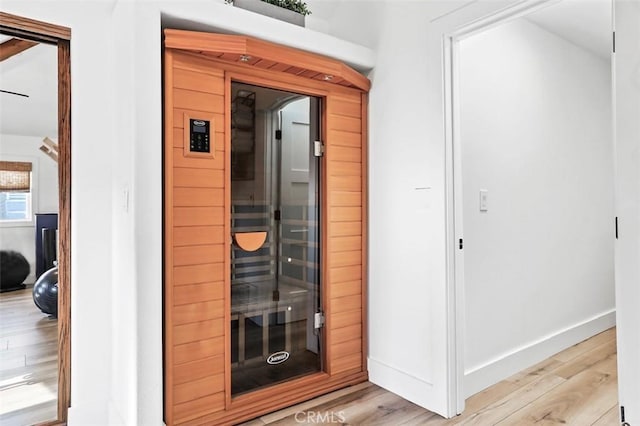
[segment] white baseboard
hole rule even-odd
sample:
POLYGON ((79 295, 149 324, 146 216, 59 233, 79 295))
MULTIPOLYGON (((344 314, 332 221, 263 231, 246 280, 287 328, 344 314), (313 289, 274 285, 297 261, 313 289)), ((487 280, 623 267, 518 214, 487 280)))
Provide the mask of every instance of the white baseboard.
POLYGON ((616 322, 615 315, 615 309, 611 310, 559 331, 506 353, 485 364, 465 371, 464 384, 464 394, 466 398, 479 392, 486 388, 507 378, 514 374, 548 358, 557 353, 591 337, 614 326, 616 322))
POLYGON ((108 426, 108 411, 104 404, 99 404, 95 402, 82 405, 75 404, 68 408, 67 426, 85 426, 89 425, 96 426, 108 426))
POLYGON ((422 407, 424 407, 441 415, 446 416, 444 412, 439 412, 438 408, 434 403, 434 385, 413 375, 370 357, 368 359, 368 369, 369 381, 401 397, 422 407))
POLYGON ((111 399, 108 403, 108 424, 111 426, 123 426, 127 424, 124 420, 119 410, 111 399))

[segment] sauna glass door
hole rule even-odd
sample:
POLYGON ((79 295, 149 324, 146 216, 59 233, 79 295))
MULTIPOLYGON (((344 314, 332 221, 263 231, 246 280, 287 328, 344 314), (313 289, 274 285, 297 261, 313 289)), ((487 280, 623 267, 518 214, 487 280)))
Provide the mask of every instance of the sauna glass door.
POLYGON ((314 141, 319 140, 319 98, 234 82, 231 91, 231 229, 234 238, 231 253, 231 371, 232 395, 237 395, 322 370, 321 328, 316 328, 316 314, 321 312, 320 283, 319 159, 314 156, 314 141))

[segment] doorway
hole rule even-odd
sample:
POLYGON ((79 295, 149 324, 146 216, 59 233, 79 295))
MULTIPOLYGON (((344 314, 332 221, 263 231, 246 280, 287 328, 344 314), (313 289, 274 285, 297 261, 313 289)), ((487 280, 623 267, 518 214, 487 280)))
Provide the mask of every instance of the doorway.
MULTIPOLYGON (((54 128, 49 134, 41 135, 35 147, 35 155, 41 156, 29 170, 31 188, 53 193, 54 201, 38 204, 50 208, 57 204, 57 218, 46 217, 51 223, 41 223, 48 232, 36 229, 39 219, 32 208, 23 218, 32 223, 24 229, 29 228, 36 246, 34 280, 38 278, 36 285, 50 273, 46 292, 32 291, 35 304, 33 308, 40 316, 38 309, 58 318, 46 317, 52 327, 47 332, 51 339, 48 355, 38 359, 45 364, 52 364, 46 380, 40 381, 36 399, 30 389, 22 399, 34 403, 3 415, 1 423, 18 424, 49 422, 55 424, 66 422, 70 398, 70 228, 71 163, 70 50, 70 28, 63 27, 0 12, 0 31, 6 40, 0 47, 3 59, 9 59, 17 54, 37 48, 50 49, 52 62, 57 66, 57 70, 47 69, 53 76, 53 107, 46 110, 57 111, 54 128), (57 168, 47 180, 57 182, 57 190, 50 190, 39 177, 57 161, 57 168), (57 266, 52 268, 51 258, 56 258, 57 266), (46 258, 44 263, 37 253, 46 258), (45 300, 39 300, 40 296, 47 296, 45 300), (38 252, 38 245, 44 249, 38 252), (57 271, 57 281, 53 273, 57 271)), ((3 390, 19 392, 19 387, 27 387, 35 383, 15 377, 3 377, 3 390)), ((39 99, 39 93, 24 93, 3 88, 2 95, 27 99, 33 94, 34 101, 39 99)), ((13 204, 11 209, 26 205, 34 208, 36 204, 13 203, 21 197, 10 197, 13 204)), ((42 372, 32 371, 22 378, 28 380, 42 372)), ((24 131, 29 128, 29 120, 26 116, 24 131)), ((29 361, 34 362, 25 356, 25 368, 29 361)), ((41 79, 33 79, 41 84, 41 79)), ((27 144, 20 147, 25 150, 27 144)), ((43 201, 41 197, 35 203, 43 201)), ((32 303, 28 297, 24 300, 32 303)))
POLYGON ((322 370, 321 325, 313 323, 315 314, 321 312, 320 259, 320 194, 319 158, 314 156, 313 142, 319 139, 320 98, 235 82, 231 84, 231 229, 234 243, 231 252, 231 368, 232 396, 322 370))
POLYGON ((611 131, 611 39, 610 1, 584 3, 548 2, 542 5, 516 7, 468 27, 451 38, 449 81, 451 161, 449 174, 452 203, 450 210, 454 230, 450 234, 455 270, 458 330, 460 337, 458 341, 458 406, 468 396, 570 346, 615 325, 613 262, 613 157, 611 131), (585 36, 579 23, 602 29, 595 41, 585 36))

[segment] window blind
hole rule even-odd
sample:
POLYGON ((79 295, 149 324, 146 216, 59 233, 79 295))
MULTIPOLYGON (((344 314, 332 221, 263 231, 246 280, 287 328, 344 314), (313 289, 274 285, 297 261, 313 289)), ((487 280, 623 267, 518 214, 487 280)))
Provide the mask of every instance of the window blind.
POLYGON ((0 191, 7 192, 30 192, 31 188, 31 179, 32 163, 26 162, 0 161, 0 191))

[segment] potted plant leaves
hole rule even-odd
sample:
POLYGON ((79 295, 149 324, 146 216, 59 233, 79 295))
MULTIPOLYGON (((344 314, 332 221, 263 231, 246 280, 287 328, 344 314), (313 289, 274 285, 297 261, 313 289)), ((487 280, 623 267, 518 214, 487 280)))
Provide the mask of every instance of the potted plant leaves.
POLYGON ((230 3, 237 7, 277 19, 300 26, 305 26, 305 16, 311 14, 306 3, 300 0, 226 0, 227 3, 230 3))

